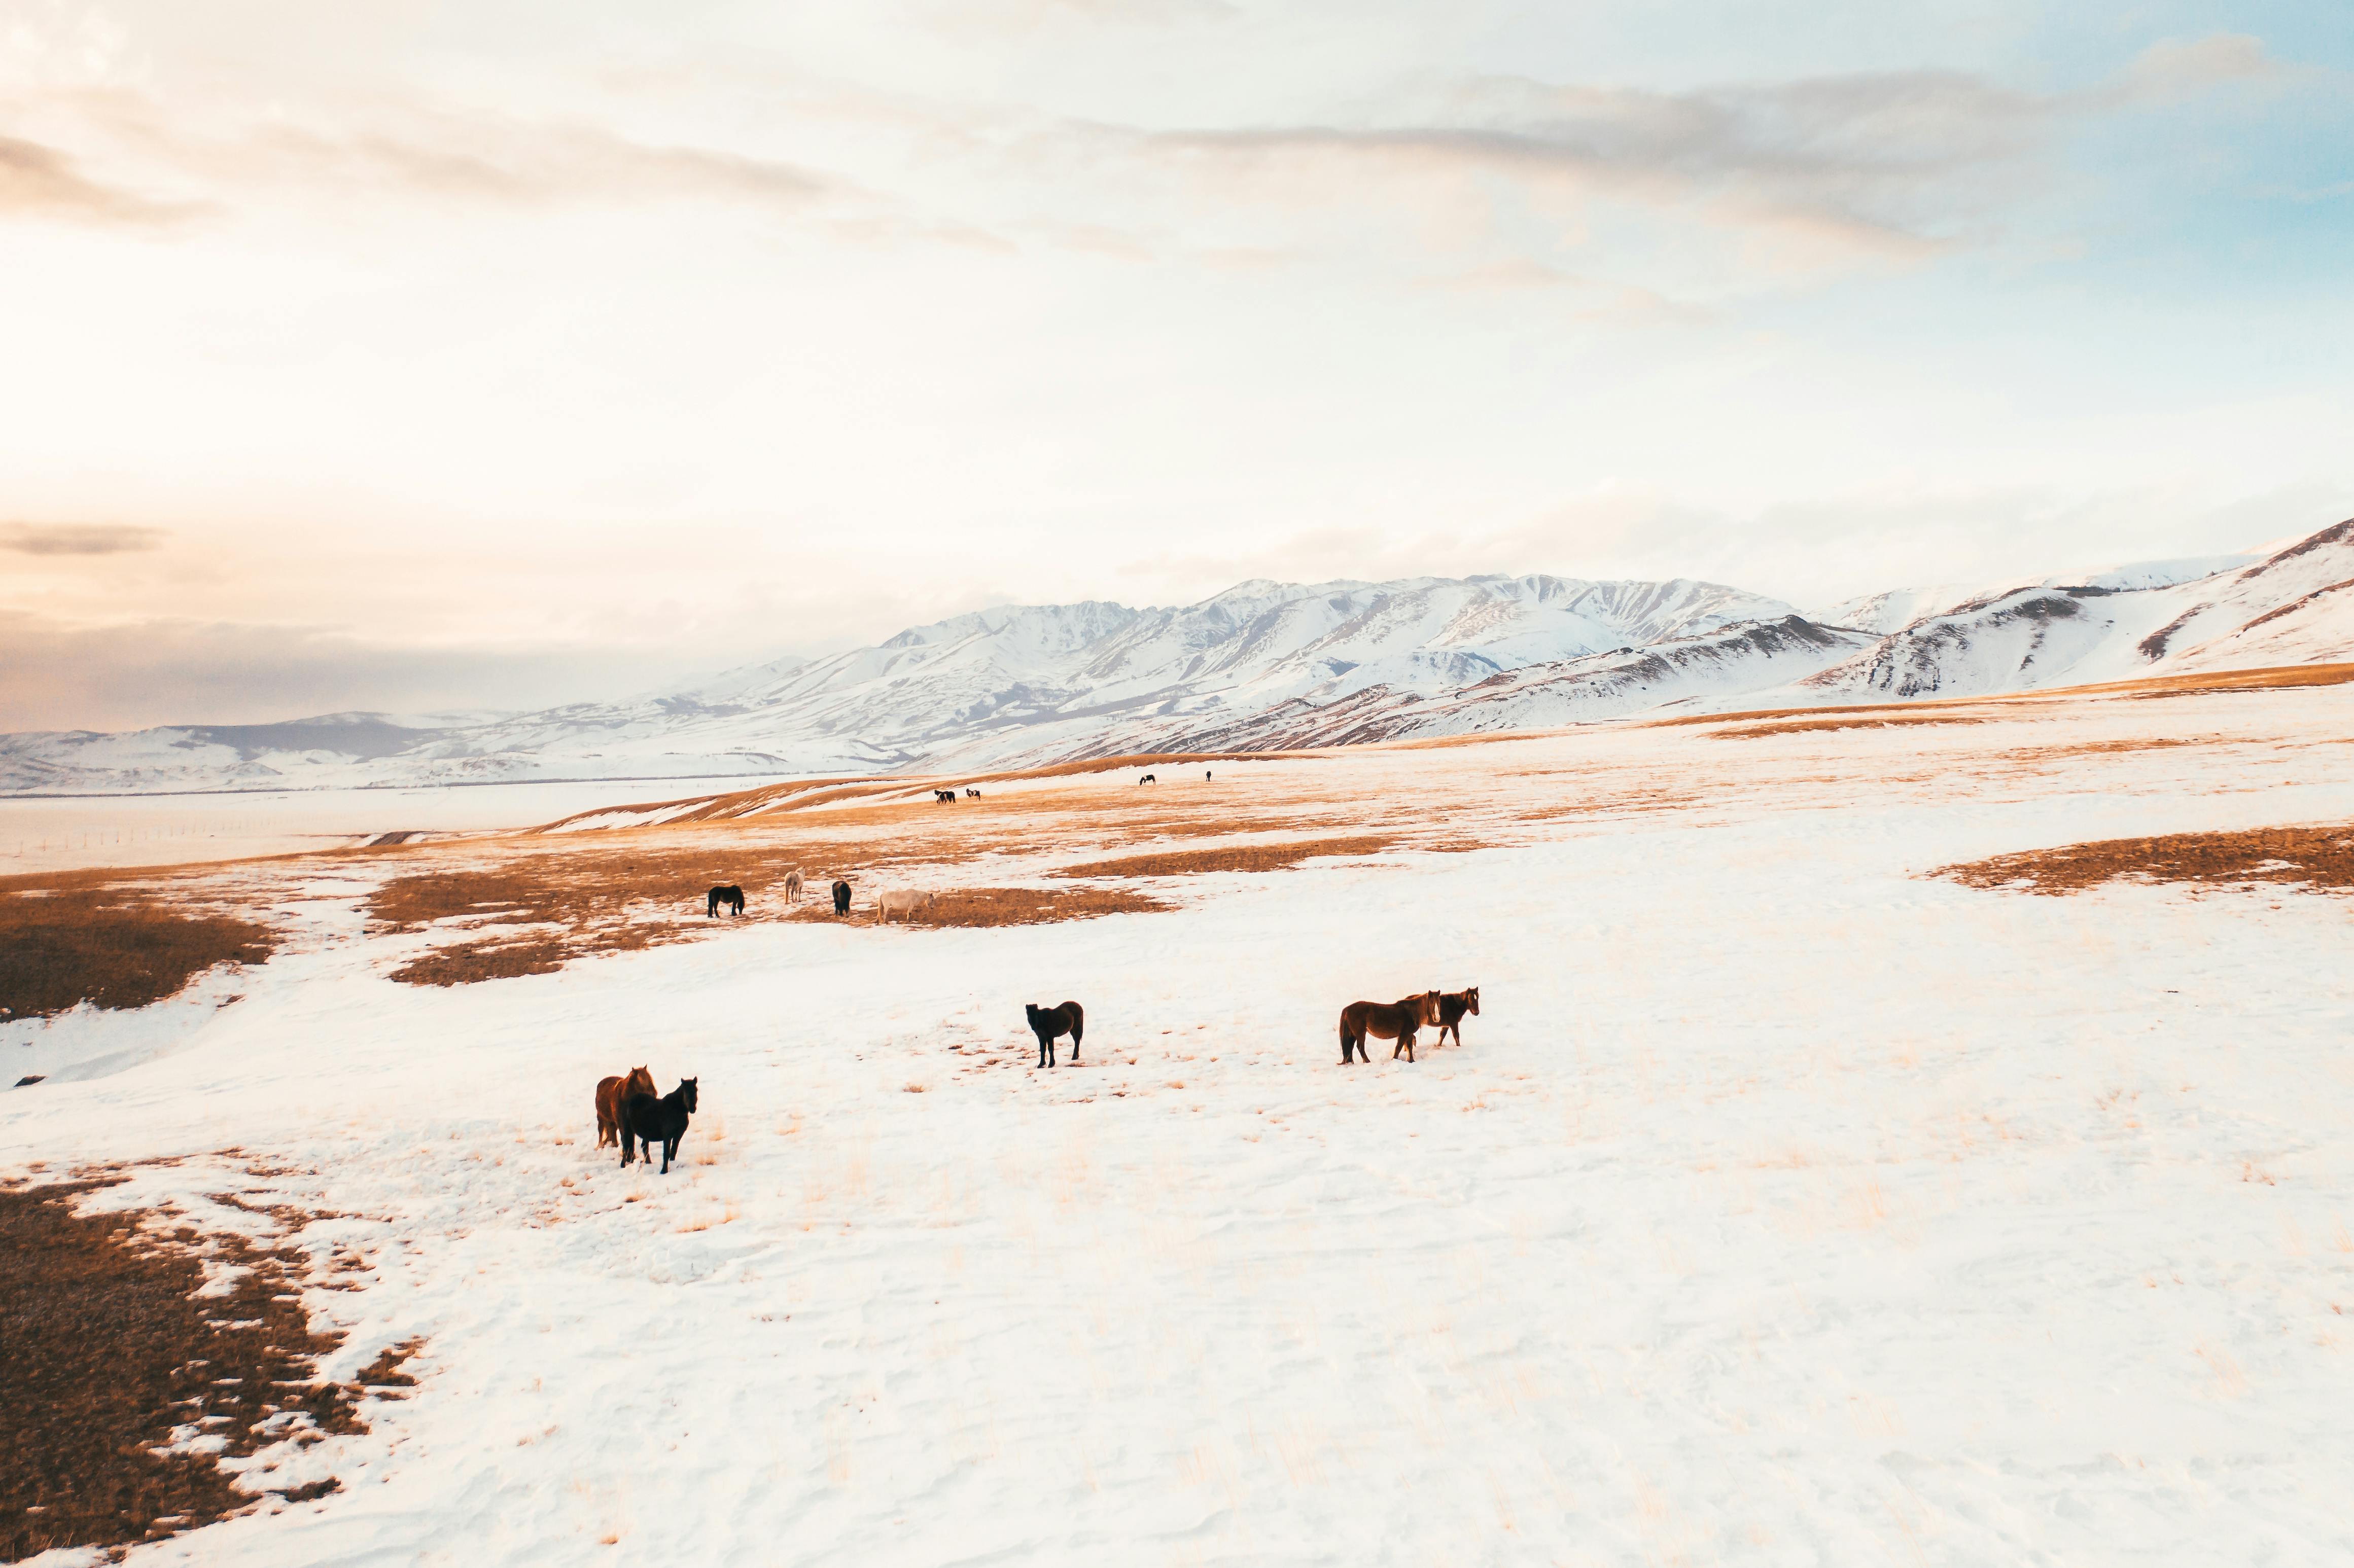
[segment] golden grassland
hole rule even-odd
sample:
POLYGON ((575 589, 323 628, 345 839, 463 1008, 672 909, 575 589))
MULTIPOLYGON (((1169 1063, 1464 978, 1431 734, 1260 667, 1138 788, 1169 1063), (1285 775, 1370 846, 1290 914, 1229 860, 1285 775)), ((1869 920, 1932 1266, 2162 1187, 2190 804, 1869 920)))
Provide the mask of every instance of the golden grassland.
POLYGON ((415 1380, 398 1369, 413 1346, 385 1353, 350 1383, 322 1380, 317 1362, 338 1347, 341 1335, 314 1330, 301 1302, 303 1266, 300 1254, 255 1245, 234 1234, 206 1236, 166 1215, 133 1213, 76 1215, 70 1202, 103 1180, 0 1188, 0 1321, 7 1324, 7 1350, 0 1363, 0 1562, 16 1562, 58 1547, 118 1548, 169 1536, 260 1505, 303 1501, 340 1489, 335 1480, 249 1491, 220 1467, 215 1453, 170 1446, 176 1427, 196 1424, 239 1457, 289 1436, 304 1444, 367 1430, 359 1412, 366 1396, 394 1397, 415 1380), (222 1272, 232 1282, 225 1293, 208 1279, 222 1272))
POLYGON ((2282 827, 2099 841, 2009 854, 1941 868, 1934 874, 1978 888, 2018 890, 2053 896, 2122 880, 2210 885, 2291 885, 2327 890, 2354 890, 2354 823, 2326 826, 2282 827))
POLYGON ((268 959, 278 942, 274 930, 258 921, 223 913, 180 909, 103 885, 48 893, 0 892, 0 1020, 49 1016, 83 1002, 109 1010, 138 1008, 177 992, 195 976, 224 962, 257 964, 268 959))

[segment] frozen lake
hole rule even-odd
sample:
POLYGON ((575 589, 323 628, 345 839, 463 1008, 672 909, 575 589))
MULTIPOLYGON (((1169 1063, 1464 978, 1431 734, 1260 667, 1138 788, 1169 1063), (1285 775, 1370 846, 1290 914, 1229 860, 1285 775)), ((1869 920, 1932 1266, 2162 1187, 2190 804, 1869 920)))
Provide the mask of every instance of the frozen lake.
POLYGON ((230 859, 354 845, 391 832, 468 832, 504 831, 533 826, 603 805, 618 805, 786 781, 794 775, 767 775, 714 779, 599 780, 487 786, 64 798, 0 798, 0 874, 98 866, 143 865, 230 859))

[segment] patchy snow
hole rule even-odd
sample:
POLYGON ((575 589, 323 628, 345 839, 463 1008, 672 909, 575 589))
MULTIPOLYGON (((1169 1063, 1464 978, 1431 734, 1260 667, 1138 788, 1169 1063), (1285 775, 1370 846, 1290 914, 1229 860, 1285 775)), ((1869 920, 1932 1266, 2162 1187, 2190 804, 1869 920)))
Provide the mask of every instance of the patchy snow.
MULTIPOLYGON (((332 885, 292 951, 239 980, 242 1001, 155 1010, 150 1052, 87 1078, 0 1095, 0 1170, 169 1155, 108 1202, 231 1191, 338 1212, 320 1226, 371 1261, 366 1289, 315 1293, 354 1361, 421 1335, 416 1395, 308 1458, 344 1478, 342 1493, 133 1551, 135 1563, 2343 1563, 2354 1554, 2354 1434, 2342 1411, 2354 1332, 2354 991, 2337 899, 2131 886, 2056 900, 1971 890, 1922 874, 1951 861, 2100 836, 2354 817, 2353 694, 2339 688, 2013 708, 1989 723, 1719 739, 1701 726, 1348 753, 1235 770, 1236 802, 1426 819, 1492 846, 1160 883, 1179 913, 984 931, 771 923, 541 976, 440 991, 389 984, 390 952, 336 927, 332 885), (667 1179, 591 1149, 594 1081, 637 1063, 700 1080, 704 1107, 667 1179), (1341 1069, 1332 1023, 1345 1001, 1479 983, 1464 1047, 1341 1069), (1085 1002, 1084 1067, 1034 1073, 1023 1001, 1085 1002), (2055 747, 2194 742, 2081 755, 2055 747)), ((0 1054, 90 1025, 0 1026, 0 1054)), ((1063 784, 1080 812, 1101 779, 1063 784)))

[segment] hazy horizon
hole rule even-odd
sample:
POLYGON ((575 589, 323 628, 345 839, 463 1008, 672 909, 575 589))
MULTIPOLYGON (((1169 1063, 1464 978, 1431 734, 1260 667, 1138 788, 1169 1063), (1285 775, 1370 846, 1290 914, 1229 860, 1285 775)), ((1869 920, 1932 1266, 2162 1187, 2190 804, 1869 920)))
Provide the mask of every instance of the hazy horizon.
POLYGON ((269 0, 207 16, 136 0, 98 8, 12 5, 0 30, 0 313, 15 370, 0 397, 0 731, 265 722, 343 710, 524 709, 625 694, 787 654, 817 655, 999 603, 1193 603, 1239 581, 1522 574, 1714 580, 1808 607, 1873 590, 2232 551, 2354 515, 2354 312, 2341 262, 2354 230, 2354 45, 2338 7, 2276 0, 1867 4, 1260 5, 1225 0, 880 0, 766 13, 719 5, 312 8, 269 0))

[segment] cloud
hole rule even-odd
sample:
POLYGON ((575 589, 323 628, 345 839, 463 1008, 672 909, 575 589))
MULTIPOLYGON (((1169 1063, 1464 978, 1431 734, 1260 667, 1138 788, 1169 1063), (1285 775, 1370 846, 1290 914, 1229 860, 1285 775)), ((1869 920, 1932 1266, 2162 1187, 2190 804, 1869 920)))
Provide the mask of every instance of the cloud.
POLYGON ((0 550, 32 556, 101 556, 155 549, 167 535, 165 529, 120 524, 41 524, 13 523, 0 524, 0 550))
POLYGON ((197 209, 189 205, 155 202, 95 181, 80 173, 74 160, 54 147, 21 138, 0 135, 0 217, 27 217, 111 226, 166 226, 183 221, 197 209))
POLYGON ((2161 40, 2142 50, 2109 90, 2116 98, 2137 104, 2164 104, 2180 101, 2216 86, 2230 82, 2259 80, 2281 74, 2283 67, 2269 56, 2261 39, 2246 35, 2219 34, 2191 40, 2161 40))

